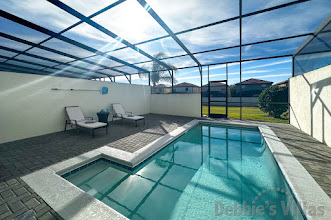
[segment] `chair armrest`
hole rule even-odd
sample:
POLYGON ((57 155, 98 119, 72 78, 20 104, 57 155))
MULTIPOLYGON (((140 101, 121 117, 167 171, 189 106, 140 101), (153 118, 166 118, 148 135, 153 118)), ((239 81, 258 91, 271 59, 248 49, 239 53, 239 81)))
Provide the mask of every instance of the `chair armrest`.
POLYGON ((120 113, 116 113, 112 116, 118 117, 122 117, 122 114, 120 113))
POLYGON ((134 114, 131 112, 125 112, 127 113, 134 114))
POLYGON ((93 117, 85 117, 85 119, 89 119, 93 120, 93 117))

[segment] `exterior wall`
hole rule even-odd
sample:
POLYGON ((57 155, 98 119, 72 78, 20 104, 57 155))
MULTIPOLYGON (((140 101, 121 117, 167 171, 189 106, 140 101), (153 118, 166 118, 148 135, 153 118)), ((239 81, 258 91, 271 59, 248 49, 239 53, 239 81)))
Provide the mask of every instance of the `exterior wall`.
POLYGON ((61 131, 64 129, 64 124, 66 119, 65 106, 72 106, 76 105, 81 107, 85 116, 90 116, 97 120, 96 112, 107 109, 111 110, 111 103, 121 103, 127 111, 131 111, 135 114, 145 114, 150 113, 150 101, 151 87, 147 86, 135 85, 87 80, 45 76, 7 72, 0 72, 0 143, 61 131), (103 86, 107 86, 110 92, 106 95, 102 95, 97 91, 57 91, 51 90, 51 88, 76 89, 91 89, 98 90, 103 86))
MULTIPOLYGON (((268 88, 273 84, 249 84, 245 85, 242 85, 242 94, 244 97, 244 93, 247 92, 252 91, 256 91, 256 95, 258 96, 261 92, 267 88, 268 88)), ((236 87, 236 93, 239 94, 240 92, 240 84, 237 84, 236 87)))
POLYGON ((199 94, 152 94, 151 97, 151 113, 159 114, 176 115, 180 116, 197 117, 201 117, 201 95, 199 94))
POLYGON ((174 92, 175 93, 193 93, 193 87, 175 87, 173 88, 174 92))
POLYGON ((296 127, 331 147, 331 65, 324 67, 289 79, 290 87, 290 103, 291 107, 290 116, 290 123, 296 127))
POLYGON ((193 93, 201 93, 201 88, 197 87, 194 87, 193 89, 193 93))
MULTIPOLYGON (((200 93, 201 89, 198 87, 174 87, 173 90, 174 88, 174 93, 200 93)), ((171 91, 171 88, 170 89, 171 91)))

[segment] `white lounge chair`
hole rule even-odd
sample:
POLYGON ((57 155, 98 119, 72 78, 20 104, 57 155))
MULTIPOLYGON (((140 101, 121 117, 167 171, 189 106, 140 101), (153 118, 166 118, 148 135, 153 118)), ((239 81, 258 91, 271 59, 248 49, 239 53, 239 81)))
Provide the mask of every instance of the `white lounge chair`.
POLYGON ((137 127, 137 122, 141 120, 143 120, 145 126, 145 118, 142 116, 137 116, 132 114, 132 112, 125 112, 121 104, 117 103, 113 103, 112 106, 114 114, 113 115, 113 119, 116 118, 126 119, 128 120, 135 121, 137 127))
POLYGON ((76 130, 78 128, 82 128, 91 129, 93 138, 94 138, 94 130, 96 129, 105 127, 106 129, 106 133, 108 133, 108 124, 106 123, 98 122, 92 119, 94 118, 90 117, 84 117, 80 107, 78 106, 66 106, 65 109, 68 116, 69 120, 66 120, 65 128, 64 131, 66 131, 67 125, 70 124, 72 125, 70 126, 75 126, 76 130))

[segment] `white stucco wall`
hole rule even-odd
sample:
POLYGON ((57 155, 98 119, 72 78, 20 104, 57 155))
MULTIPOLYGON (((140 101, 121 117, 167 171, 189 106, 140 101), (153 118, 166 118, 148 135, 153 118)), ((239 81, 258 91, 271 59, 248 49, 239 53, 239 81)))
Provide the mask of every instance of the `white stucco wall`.
POLYGON ((66 119, 65 106, 72 106, 76 105, 81 107, 85 116, 91 116, 96 119, 97 117, 96 112, 102 109, 110 109, 111 103, 121 103, 127 111, 131 111, 135 114, 145 114, 150 113, 150 97, 151 91, 149 86, 135 85, 120 83, 115 83, 56 77, 50 77, 37 75, 6 72, 0 72, 0 143, 61 131, 64 129, 64 124, 66 119), (106 95, 102 95, 96 91, 54 91, 50 88, 77 89, 99 89, 103 86, 107 86, 110 92, 106 95))
POLYGON ((193 117, 201 117, 201 94, 152 94, 151 97, 151 113, 160 114, 173 115, 193 117))
POLYGON ((290 88, 290 102, 291 106, 290 119, 291 124, 331 147, 331 65, 330 65, 308 73, 294 77, 289 80, 290 88))

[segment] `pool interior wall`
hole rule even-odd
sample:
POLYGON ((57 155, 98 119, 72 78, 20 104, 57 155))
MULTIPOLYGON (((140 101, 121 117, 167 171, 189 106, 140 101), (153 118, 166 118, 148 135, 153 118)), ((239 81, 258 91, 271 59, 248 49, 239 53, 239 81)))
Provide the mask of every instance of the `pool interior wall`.
POLYGON ((131 219, 202 219, 250 218, 255 219, 304 219, 291 193, 283 176, 267 146, 257 129, 238 128, 212 125, 198 124, 186 133, 168 145, 135 169, 131 170, 103 158, 97 160, 63 175, 62 176, 81 189, 131 219))

